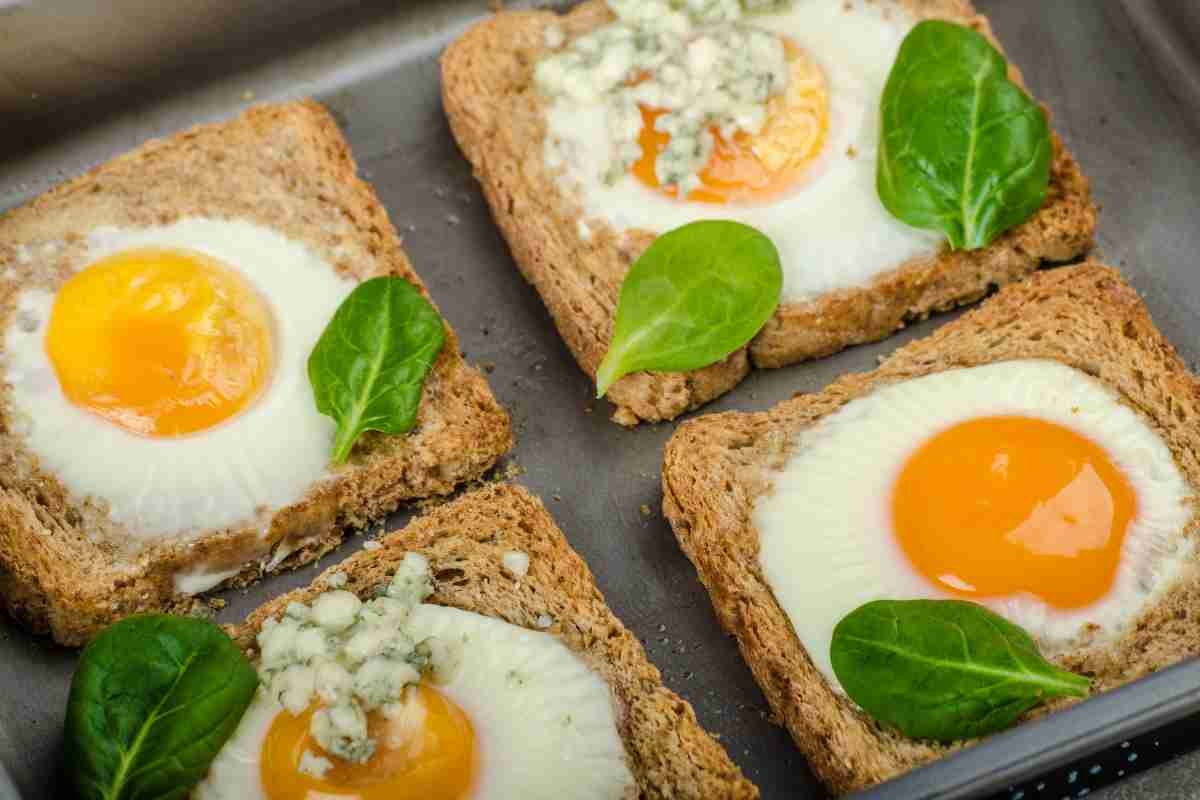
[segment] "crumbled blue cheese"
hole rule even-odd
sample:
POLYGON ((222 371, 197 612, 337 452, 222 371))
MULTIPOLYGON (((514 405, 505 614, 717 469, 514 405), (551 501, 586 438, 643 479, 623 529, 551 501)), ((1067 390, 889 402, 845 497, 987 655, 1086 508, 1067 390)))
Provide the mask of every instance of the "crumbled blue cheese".
MULTIPOLYGON (((432 672, 432 677, 435 682, 448 682, 452 679, 462 660, 462 650, 459 643, 449 642, 434 638, 427 638, 421 643, 422 647, 427 649, 432 672)), ((465 633, 460 641, 465 645, 469 639, 465 633)))
POLYGON ((307 750, 302 754, 298 769, 301 773, 317 779, 322 779, 333 766, 331 761, 307 750))
POLYGON ((387 597, 397 600, 411 608, 421 602, 434 592, 428 560, 419 554, 409 553, 405 557, 386 591, 387 597))
MULTIPOLYGON (((550 113, 587 118, 587 109, 604 106, 608 152, 600 178, 610 183, 619 179, 642 154, 638 139, 642 126, 641 106, 662 110, 655 127, 672 138, 656 158, 658 182, 686 194, 700 184, 699 174, 709 160, 716 140, 711 131, 714 127, 727 139, 740 132, 756 135, 767 121, 767 101, 786 90, 790 74, 782 38, 741 22, 747 12, 779 7, 783 0, 608 0, 618 19, 572 41, 567 47, 541 60, 534 70, 538 89, 554 102, 550 113)), ((573 144, 547 136, 545 160, 553 168, 579 160, 573 144)))
POLYGON ((431 667, 435 676, 454 667, 458 660, 450 644, 431 639, 416 642, 404 629, 412 609, 432 594, 432 582, 427 559, 408 553, 383 593, 365 603, 352 593, 339 589, 322 592, 311 604, 289 603, 281 620, 268 620, 257 637, 260 651, 259 671, 264 685, 290 714, 300 714, 318 699, 323 707, 313 715, 311 731, 318 745, 331 756, 362 763, 371 758, 376 744, 368 735, 367 712, 388 708, 400 702, 407 687, 420 682, 422 673, 431 667))
POLYGON ((312 717, 311 730, 315 740, 326 752, 348 761, 363 763, 369 760, 375 749, 375 741, 368 736, 368 722, 366 713, 359 703, 351 701, 346 703, 321 708, 312 717))
POLYGON ((353 699, 355 684, 355 678, 347 667, 336 661, 325 659, 320 662, 316 668, 314 678, 314 683, 317 695, 324 704, 332 706, 348 703, 353 699))
POLYGON ((351 626, 355 621, 362 606, 362 602, 357 596, 350 592, 342 590, 335 590, 320 594, 312 605, 312 623, 329 631, 341 631, 351 626))

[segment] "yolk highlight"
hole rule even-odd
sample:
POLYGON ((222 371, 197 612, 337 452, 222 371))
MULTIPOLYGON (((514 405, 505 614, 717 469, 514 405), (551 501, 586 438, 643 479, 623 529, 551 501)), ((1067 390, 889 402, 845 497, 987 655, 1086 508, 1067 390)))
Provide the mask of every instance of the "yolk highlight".
POLYGON ((368 716, 368 732, 376 741, 376 751, 364 765, 327 756, 310 734, 310 722, 316 706, 295 717, 282 710, 272 723, 261 751, 261 777, 267 800, 466 800, 474 787, 477 760, 474 730, 464 711, 436 690, 422 683, 417 689, 417 721, 406 716, 404 723, 388 719, 376 711, 368 716), (334 765, 320 779, 298 771, 304 752, 327 758, 334 765))
MULTIPOLYGON (((754 136, 739 132, 730 141, 713 128, 715 143, 708 165, 700 174, 701 186, 688 193, 687 201, 715 204, 732 204, 767 201, 793 187, 821 150, 828 127, 828 99, 824 75, 799 47, 785 39, 785 52, 792 71, 787 91, 768 102, 768 118, 762 130, 754 136)), ((671 138, 669 134, 656 130, 655 123, 664 111, 642 107, 643 126, 639 136, 642 155, 632 168, 633 175, 645 185, 672 197, 677 196, 677 189, 660 185, 656 171, 656 160, 671 138)))
POLYGON ((940 588, 961 596, 980 598, 1027 592, 1058 608, 1082 608, 1100 599, 1113 584, 1127 527, 1137 513, 1136 492, 1100 446, 1066 427, 1020 415, 977 418, 951 427, 924 443, 908 460, 893 487, 892 510, 895 536, 914 568, 940 588))
POLYGON ((67 398, 79 406, 133 432, 154 437, 178 436, 210 428, 244 409, 268 382, 273 358, 272 322, 269 310, 257 291, 229 268, 199 253, 161 249, 139 249, 104 258, 75 274, 59 289, 49 320, 45 347, 67 398))

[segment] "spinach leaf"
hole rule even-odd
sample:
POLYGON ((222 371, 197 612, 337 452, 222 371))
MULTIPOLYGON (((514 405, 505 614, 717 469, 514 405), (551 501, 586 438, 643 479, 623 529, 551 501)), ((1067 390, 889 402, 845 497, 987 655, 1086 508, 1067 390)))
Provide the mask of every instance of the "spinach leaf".
POLYGON ((443 319, 416 287, 403 278, 391 276, 371 279, 359 285, 342 303, 314 348, 308 362, 308 372, 319 412, 333 418, 338 425, 333 456, 334 463, 345 462, 357 438, 368 429, 397 435, 409 431, 415 423, 424 381, 444 344, 445 333, 443 319))
POLYGON ((255 670, 220 628, 204 620, 163 615, 140 615, 118 622, 101 633, 84 649, 72 682, 66 718, 65 741, 66 769, 83 800, 182 800, 202 777, 226 740, 230 737, 254 695, 258 680, 255 670))
POLYGON ((933 20, 919 23, 904 40, 882 95, 882 128, 877 170, 877 192, 885 208, 901 221, 917 227, 944 231, 953 248, 977 249, 986 246, 1007 229, 1026 220, 1044 204, 1049 184, 1052 146, 1047 117, 1039 105, 1007 77, 1006 61, 981 34, 957 24, 933 20))
POLYGON ((777 308, 782 290, 782 273, 778 252, 768 237, 751 227, 731 221, 698 221, 659 235, 628 271, 621 289, 612 341, 597 374, 598 398, 621 376, 641 370, 688 371, 715 363, 749 342, 777 308))
POLYGON ((913 600, 868 602, 842 619, 833 632, 830 655, 835 675, 850 698, 875 718, 893 725, 909 737, 948 741, 981 736, 1003 729, 1015 721, 1018 716, 1045 699, 1066 696, 1082 697, 1088 695, 1089 679, 1055 667, 1038 653, 1035 642, 1024 630, 978 604, 954 600, 913 600))

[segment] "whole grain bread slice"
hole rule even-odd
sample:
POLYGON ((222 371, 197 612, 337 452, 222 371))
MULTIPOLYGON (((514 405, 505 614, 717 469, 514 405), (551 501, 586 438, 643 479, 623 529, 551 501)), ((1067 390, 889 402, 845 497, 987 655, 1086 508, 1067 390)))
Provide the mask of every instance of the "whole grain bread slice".
MULTIPOLYGON (((121 527, 106 516, 101 499, 75 497, 27 451, 16 428, 6 385, 0 393, 0 601, 13 617, 36 632, 48 632, 60 643, 79 646, 106 624, 134 612, 181 607, 191 602, 174 587, 174 576, 196 570, 229 576, 221 585, 244 584, 268 573, 308 562, 339 544, 344 530, 376 522, 406 500, 451 493, 458 484, 480 477, 512 443, 509 419, 479 372, 466 364, 448 324, 445 345, 425 384, 416 426, 406 435, 365 434, 346 463, 297 502, 253 523, 131 549, 121 527)), ((6 329, 19 291, 29 286, 53 290, 83 263, 87 231, 99 226, 149 227, 191 216, 251 221, 305 244, 343 274, 360 280, 379 275, 398 275, 425 291, 402 248, 400 238, 371 187, 359 178, 348 145, 330 115, 314 102, 259 106, 228 122, 203 126, 142 146, 60 186, 0 218, 0 326, 6 329)))
MULTIPOLYGON (((864 788, 944 755, 950 748, 909 739, 871 720, 843 695, 834 691, 812 663, 758 566, 759 540, 751 518, 756 499, 771 491, 772 473, 784 464, 797 434, 850 401, 882 386, 941 371, 1013 359, 1052 359, 1086 372, 1109 387, 1162 437, 1190 485, 1200 488, 1200 440, 1195 429, 1200 416, 1200 384, 1153 324, 1136 292, 1110 268, 1088 261, 1080 266, 1046 271, 1010 287, 928 337, 901 348, 872 372, 846 375, 822 391, 788 400, 765 413, 724 413, 705 416, 682 424, 666 447, 663 471, 664 509, 681 546, 696 567, 724 627, 736 636, 742 653, 773 708, 819 776, 837 793, 864 788)), ((1060 657, 1063 666, 1093 677, 1095 689, 1106 690, 1200 652, 1200 628, 1194 611, 1200 601, 1200 569, 1191 564, 1173 586, 1117 643, 1060 657)), ((1196 537, 1200 519, 1194 511, 1184 535, 1196 537)))
MULTIPOLYGON (((565 15, 549 11, 504 11, 474 26, 446 50, 442 60, 443 98, 451 129, 474 170, 497 223, 523 276, 537 289, 580 367, 593 379, 610 341, 621 283, 629 268, 655 237, 651 232, 635 230, 621 234, 596 220, 588 220, 589 236, 580 235, 578 202, 563 193, 543 162, 544 105, 531 81, 535 63, 547 53, 546 29, 557 25, 572 39, 612 19, 605 0, 587 0, 565 15)), ((1073 157, 1055 134, 1051 184, 1045 205, 1032 217, 978 252, 951 252, 902 264, 863 287, 832 292, 805 303, 784 303, 750 345, 714 365, 688 373, 637 373, 619 380, 607 394, 618 407, 614 419, 623 425, 671 419, 727 392, 745 377, 751 366, 778 367, 834 353, 848 346, 884 338, 914 320, 982 298, 991 288, 1019 280, 1046 262, 1064 262, 1089 250, 1096 220, 1086 181, 1073 157)), ((939 18, 964 23, 996 41, 987 20, 965 0, 894 0, 922 18, 939 18)))
POLYGON ((611 613, 586 564, 572 548, 540 500, 516 485, 492 484, 439 507, 400 530, 376 540, 379 546, 356 554, 322 573, 313 583, 264 604, 239 625, 227 629, 236 642, 253 658, 256 634, 265 620, 279 617, 290 602, 309 602, 319 592, 333 588, 332 576, 346 576, 344 588, 366 598, 389 580, 407 552, 420 553, 429 559, 436 590, 427 602, 459 608, 557 636, 611 687, 627 761, 640 789, 636 797, 710 800, 758 798, 759 793, 730 759, 723 748, 700 727, 691 705, 662 684, 660 673, 648 660, 638 639, 611 613), (503 565, 505 553, 519 551, 529 556, 528 571, 514 576, 503 565))

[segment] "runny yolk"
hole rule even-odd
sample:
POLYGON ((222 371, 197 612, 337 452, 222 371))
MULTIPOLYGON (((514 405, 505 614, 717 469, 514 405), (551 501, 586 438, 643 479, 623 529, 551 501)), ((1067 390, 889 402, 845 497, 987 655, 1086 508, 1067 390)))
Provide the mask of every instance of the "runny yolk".
POLYGON ((416 719, 411 704, 402 719, 390 720, 378 711, 368 715, 368 734, 377 741, 374 754, 365 764, 351 763, 325 754, 309 732, 315 705, 297 717, 281 710, 271 725, 261 751, 261 781, 268 800, 466 800, 474 788, 477 760, 474 730, 464 711, 431 686, 420 684, 415 701, 416 719), (305 751, 327 759, 334 765, 320 778, 299 771, 305 751))
POLYGON ((257 291, 231 269, 202 254, 183 250, 139 249, 113 255, 88 266, 66 281, 57 294, 48 325, 45 347, 66 397, 77 405, 135 433, 155 437, 176 436, 204 430, 236 414, 252 402, 269 380, 273 356, 273 335, 270 311, 257 291))
POLYGON ((1100 446, 1066 427, 1020 415, 978 418, 952 426, 923 444, 907 461, 893 487, 892 506, 894 532, 901 547, 917 571, 944 590, 964 597, 981 598, 1027 592, 1058 608, 1082 608, 1100 599, 1112 586, 1127 528, 1137 513, 1136 492, 1100 446))
MULTIPOLYGON (((828 97, 823 72, 798 46, 785 39, 785 53, 792 71, 786 92, 771 98, 768 104, 768 119, 757 135, 740 132, 728 140, 714 128, 714 149, 706 167, 700 174, 701 185, 686 196, 687 201, 715 204, 735 204, 767 201, 793 187, 820 152, 828 130, 828 97)), ((656 170, 657 157, 670 141, 670 135, 657 130, 655 124, 664 111, 642 106, 643 125, 639 137, 642 155, 632 168, 632 173, 643 184, 672 197, 678 196, 677 188, 660 184, 656 170)))

